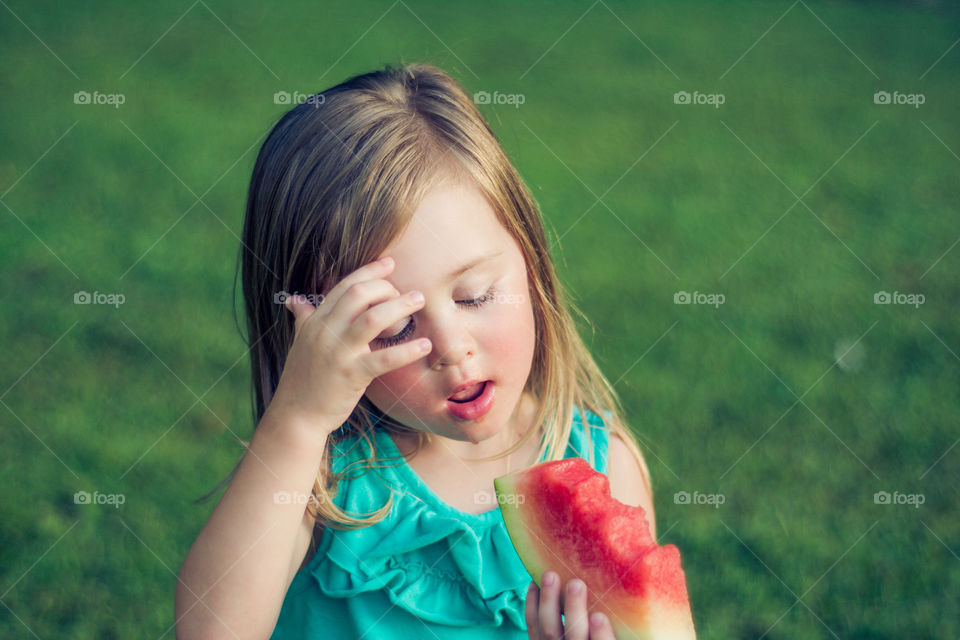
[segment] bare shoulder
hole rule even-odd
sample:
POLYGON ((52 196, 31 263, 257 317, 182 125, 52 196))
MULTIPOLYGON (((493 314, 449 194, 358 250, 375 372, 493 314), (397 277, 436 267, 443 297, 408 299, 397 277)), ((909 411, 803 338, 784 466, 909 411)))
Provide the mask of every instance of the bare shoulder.
POLYGON ((630 506, 641 506, 646 514, 652 535, 656 540, 656 530, 652 491, 647 482, 645 473, 638 463, 628 444, 617 434, 611 432, 609 437, 607 475, 609 479, 611 490, 611 495, 616 499, 630 506))

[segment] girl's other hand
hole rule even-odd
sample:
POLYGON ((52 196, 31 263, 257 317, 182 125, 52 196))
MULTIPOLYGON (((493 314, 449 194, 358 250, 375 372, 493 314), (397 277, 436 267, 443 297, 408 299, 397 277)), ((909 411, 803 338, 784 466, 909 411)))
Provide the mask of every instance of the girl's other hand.
POLYGON ((394 269, 394 260, 386 257, 387 263, 377 261, 357 269, 335 285, 316 308, 304 296, 289 296, 284 304, 295 316, 294 339, 269 409, 325 429, 324 437, 341 426, 348 418, 374 378, 413 362, 427 354, 432 346, 427 339, 406 342, 386 348, 371 350, 369 344, 382 332, 421 308, 424 303, 422 295, 418 299, 415 291, 401 295, 393 285, 383 278, 394 269))
POLYGON ((587 610, 587 592, 585 582, 575 578, 568 581, 566 585, 561 585, 559 576, 554 571, 546 571, 543 577, 543 590, 539 589, 535 582, 531 582, 527 595, 525 609, 525 618, 528 629, 528 637, 532 640, 616 640, 609 621, 604 614, 596 612, 590 614, 587 610), (561 618, 562 611, 566 622, 565 628, 561 618))

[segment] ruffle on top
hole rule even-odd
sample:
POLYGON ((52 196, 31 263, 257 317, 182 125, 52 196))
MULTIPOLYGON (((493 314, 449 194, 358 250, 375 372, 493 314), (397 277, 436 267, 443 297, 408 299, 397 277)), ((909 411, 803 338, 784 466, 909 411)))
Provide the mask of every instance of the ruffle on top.
MULTIPOLYGON (((525 631, 524 602, 531 578, 512 545, 498 507, 479 514, 461 512, 439 498, 406 463, 387 432, 376 430, 377 455, 382 458, 398 457, 382 464, 396 465, 365 470, 358 464, 341 480, 335 503, 351 515, 366 514, 382 507, 388 500, 393 486, 394 504, 390 513, 379 523, 356 530, 338 530, 326 526, 316 553, 307 566, 297 574, 287 598, 309 595, 296 593, 314 587, 330 598, 350 598, 369 591, 383 590, 390 602, 423 620, 453 626, 483 626, 498 627, 507 623, 525 631)), ((367 441, 360 437, 341 441, 333 458, 333 468, 336 473, 353 461, 371 455, 367 441)), ((607 436, 601 418, 588 411, 596 469, 606 474, 607 436)), ((574 423, 565 457, 588 457, 581 414, 574 408, 574 423)))

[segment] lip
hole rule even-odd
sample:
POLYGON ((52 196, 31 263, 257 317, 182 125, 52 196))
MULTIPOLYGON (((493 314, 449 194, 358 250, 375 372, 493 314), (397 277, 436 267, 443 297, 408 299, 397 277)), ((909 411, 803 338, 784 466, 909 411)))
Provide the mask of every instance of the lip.
POLYGON ((471 386, 480 382, 484 382, 484 388, 481 394, 475 400, 465 403, 458 403, 447 399, 447 409, 452 415, 462 420, 474 420, 488 413, 492 406, 495 394, 494 390, 495 384, 490 380, 466 383, 457 388, 454 393, 463 388, 471 386))
POLYGON ((485 381, 474 379, 472 379, 459 385, 452 390, 448 396, 448 398, 465 389, 473 386, 485 381))

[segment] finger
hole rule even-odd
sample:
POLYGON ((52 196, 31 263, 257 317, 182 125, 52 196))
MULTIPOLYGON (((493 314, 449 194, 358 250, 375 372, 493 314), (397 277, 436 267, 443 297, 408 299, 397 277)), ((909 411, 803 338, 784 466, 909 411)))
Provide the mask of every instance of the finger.
POLYGON ((385 337, 399 333, 408 323, 408 317, 423 307, 425 302, 421 293, 417 291, 411 291, 375 305, 360 314, 347 330, 344 336, 345 341, 349 344, 357 343, 362 344, 369 344, 382 334, 385 337))
POLYGON ((528 631, 528 636, 530 640, 540 640, 538 617, 538 603, 540 596, 540 591, 535 582, 531 581, 527 593, 525 605, 525 619, 528 631))
POLYGON ((572 579, 567 583, 564 601, 564 639, 569 640, 589 640, 589 626, 587 606, 586 585, 580 579, 572 579))
MULTIPOLYGON (((328 310, 324 322, 333 331, 344 336, 347 342, 356 346, 365 345, 374 337, 390 325, 383 325, 369 338, 364 341, 361 337, 369 327, 356 327, 357 320, 365 313, 381 304, 400 298, 401 294, 391 283, 383 279, 374 279, 356 283, 343 293, 337 301, 324 299, 324 308, 328 310)), ((363 321, 377 323, 380 319, 375 316, 372 320, 363 321)))
POLYGON ((368 354, 364 354, 360 359, 368 373, 374 378, 381 376, 389 372, 407 365, 427 355, 433 347, 429 339, 424 338, 416 340, 404 342, 400 344, 374 351, 368 354))
POLYGON ((354 285, 366 281, 373 279, 382 278, 393 271, 395 264, 392 258, 384 258, 389 262, 385 264, 379 261, 373 261, 357 269, 346 276, 338 282, 326 293, 325 302, 329 302, 330 306, 335 306, 342 295, 354 285))
POLYGON ((284 302, 285 307, 293 314, 297 325, 314 313, 316 308, 306 297, 294 294, 287 296, 284 302))
POLYGON ((538 619, 543 637, 551 639, 558 639, 563 637, 563 627, 560 615, 560 579, 556 572, 548 571, 544 575, 539 604, 538 619))
POLYGON ((616 640, 612 626, 607 616, 599 612, 594 612, 589 616, 590 628, 590 640, 616 640))

